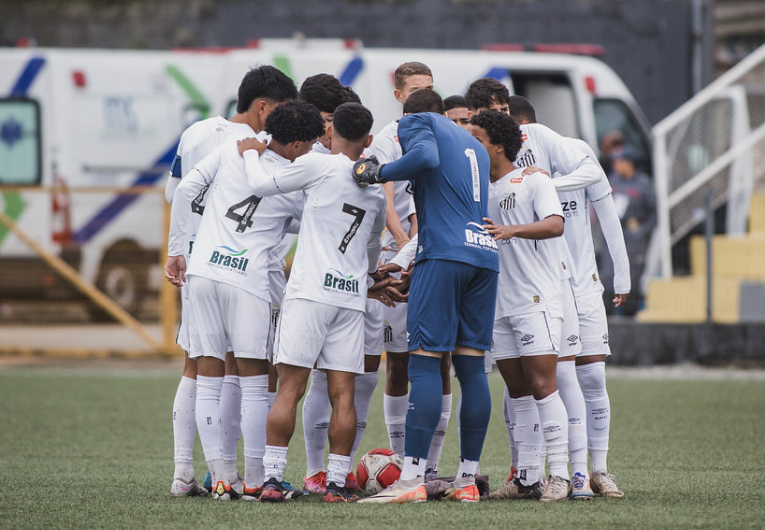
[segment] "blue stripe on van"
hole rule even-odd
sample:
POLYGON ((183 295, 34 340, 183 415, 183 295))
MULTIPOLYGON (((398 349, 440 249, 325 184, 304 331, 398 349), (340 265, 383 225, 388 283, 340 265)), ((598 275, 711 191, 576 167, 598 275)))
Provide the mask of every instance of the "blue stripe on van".
POLYGON ((489 78, 493 78, 501 81, 504 77, 508 77, 509 73, 508 68, 492 67, 483 77, 489 78))
POLYGON ((348 64, 345 69, 340 76, 339 80, 343 86, 350 86, 355 80, 363 68, 364 64, 362 59, 357 56, 352 59, 348 64))
POLYGON ((37 56, 30 59, 11 90, 10 97, 25 97, 35 79, 45 63, 45 58, 37 56))
MULTIPOLYGON (((141 197, 141 194, 120 194, 104 207, 84 226, 73 235, 74 241, 78 243, 88 242, 129 206, 141 197)), ((167 168, 172 162, 176 154, 179 143, 179 139, 155 162, 151 170, 141 173, 131 186, 146 186, 156 184, 159 179, 167 176, 167 168)))

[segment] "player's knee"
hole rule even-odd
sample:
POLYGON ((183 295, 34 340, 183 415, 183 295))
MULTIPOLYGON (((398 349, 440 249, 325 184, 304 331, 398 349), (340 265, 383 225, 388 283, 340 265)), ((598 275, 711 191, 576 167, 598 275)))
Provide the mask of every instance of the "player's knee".
POLYGON ((606 393, 605 363, 600 362, 579 366, 576 368, 578 380, 585 398, 590 400, 600 397, 606 393))

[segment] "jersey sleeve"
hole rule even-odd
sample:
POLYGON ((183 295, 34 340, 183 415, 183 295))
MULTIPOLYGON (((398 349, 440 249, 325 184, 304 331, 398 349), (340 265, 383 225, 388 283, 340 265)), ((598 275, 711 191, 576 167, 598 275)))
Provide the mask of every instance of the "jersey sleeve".
POLYGON ((380 203, 377 214, 374 220, 369 240, 367 245, 368 265, 369 265, 368 272, 373 274, 377 269, 381 252, 382 234, 385 227, 385 212, 386 200, 383 193, 380 198, 380 203))
POLYGON ((595 211, 613 263, 614 277, 614 292, 618 294, 626 294, 630 292, 631 288, 630 266, 620 220, 617 214, 613 199, 609 193, 601 199, 591 203, 595 211))
POLYGON ((562 207, 556 191, 551 179, 542 173, 538 172, 526 177, 532 181, 534 186, 533 203, 534 212, 540 220, 555 215, 563 217, 562 207))
POLYGON ((249 186, 257 196, 263 197, 305 189, 320 176, 320 160, 324 155, 303 155, 291 164, 271 175, 264 170, 256 150, 247 150, 244 154, 246 172, 249 186))
POLYGON ((378 135, 374 136, 373 140, 370 146, 365 152, 365 156, 375 155, 381 164, 387 164, 395 161, 398 157, 398 149, 395 132, 391 132, 387 126, 378 135))
POLYGON ((591 160, 583 150, 578 147, 572 139, 566 138, 549 128, 538 124, 533 124, 525 127, 538 138, 538 143, 547 147, 549 162, 552 174, 556 174, 553 183, 557 191, 572 191, 586 187, 597 182, 602 172, 599 165, 591 160))
POLYGON ((192 204, 194 200, 207 185, 205 177, 196 167, 184 179, 180 181, 177 187, 172 204, 168 244, 168 255, 172 256, 183 255, 186 251, 186 236, 185 229, 189 219, 189 216, 193 215, 192 204))
POLYGON ((404 117, 399 124, 398 134, 401 147, 407 151, 400 159, 386 165, 381 172, 383 178, 389 180, 413 180, 422 174, 438 167, 440 162, 437 142, 432 128, 423 116, 417 114, 413 114, 404 117))

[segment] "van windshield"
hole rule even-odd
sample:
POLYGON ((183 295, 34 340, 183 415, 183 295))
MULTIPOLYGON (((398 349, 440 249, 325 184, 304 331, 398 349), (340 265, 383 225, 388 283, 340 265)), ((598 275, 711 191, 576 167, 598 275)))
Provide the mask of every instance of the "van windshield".
POLYGON ((612 136, 616 133, 621 133, 624 144, 633 148, 638 157, 637 165, 650 176, 652 172, 650 147, 636 118, 630 109, 623 101, 614 99, 595 99, 593 103, 594 115, 599 152, 603 152, 604 136, 612 136))
POLYGON ((39 125, 39 107, 37 102, 30 100, 6 99, 0 101, 0 185, 32 185, 39 184, 41 179, 41 159, 39 125))

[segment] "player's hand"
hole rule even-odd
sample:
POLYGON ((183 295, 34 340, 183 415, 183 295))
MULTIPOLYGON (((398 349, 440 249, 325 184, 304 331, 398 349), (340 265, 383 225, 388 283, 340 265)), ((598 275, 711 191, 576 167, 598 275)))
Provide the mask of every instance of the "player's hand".
POLYGON ((493 240, 501 240, 512 239, 515 235, 515 229, 513 226, 505 225, 497 225, 489 218, 483 218, 485 223, 483 227, 489 234, 494 235, 493 240))
POLYGON ((260 156, 267 149, 267 145, 253 137, 242 139, 237 141, 238 150, 242 156, 245 151, 252 149, 256 150, 260 156))
POLYGON ((354 163, 353 170, 353 178, 360 187, 364 188, 370 185, 385 182, 380 175, 381 170, 384 164, 380 164, 376 156, 372 155, 354 163))
POLYGON ((616 294, 613 300, 615 307, 619 307, 626 303, 627 299, 629 295, 628 293, 624 294, 616 294))
POLYGON ((169 256, 166 262, 164 271, 166 279, 172 284, 180 288, 186 282, 186 278, 185 274, 186 270, 186 265, 185 256, 180 255, 178 256, 169 256))
POLYGON ((525 176, 532 174, 536 172, 540 172, 550 177, 549 173, 545 170, 534 166, 531 166, 527 167, 523 170, 522 175, 525 176))
MULTIPOLYGON (((375 282, 372 287, 368 290, 367 297, 373 299, 377 300, 389 307, 395 307, 395 302, 401 302, 406 300, 406 296, 402 295, 394 286, 401 284, 402 281, 385 274, 382 279, 375 278, 375 282)), ((383 276, 381 272, 379 276, 383 276)))
POLYGON ((410 238, 406 237, 405 237, 400 239, 396 239, 397 251, 401 251, 408 242, 409 244, 410 238))
POLYGON ((399 273, 404 271, 406 269, 393 262, 389 262, 379 267, 378 271, 381 272, 390 274, 391 273, 399 273))

